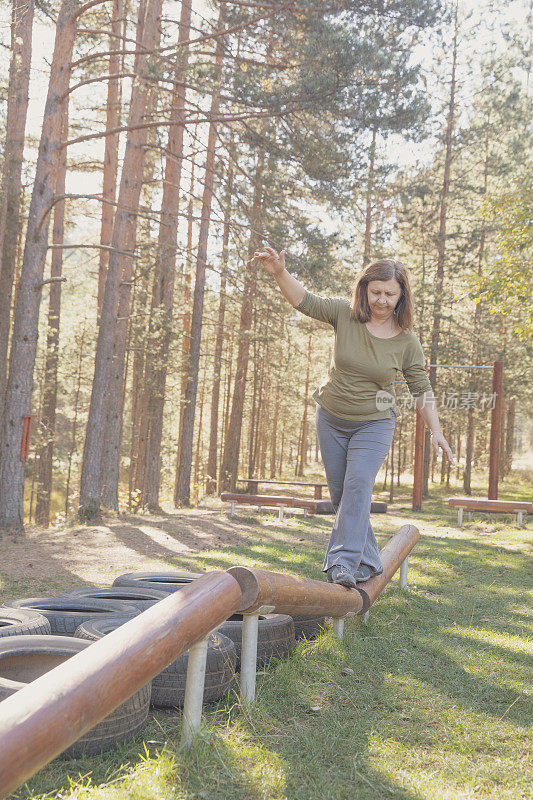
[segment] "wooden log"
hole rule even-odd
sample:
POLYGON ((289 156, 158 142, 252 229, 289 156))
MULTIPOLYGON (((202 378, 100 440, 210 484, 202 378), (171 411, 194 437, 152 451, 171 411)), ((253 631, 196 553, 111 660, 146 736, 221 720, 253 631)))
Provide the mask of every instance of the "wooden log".
POLYGON ((276 613, 289 614, 297 614, 313 616, 343 617, 350 613, 361 613, 363 603, 358 591, 322 581, 304 578, 245 567, 232 567, 227 571, 239 584, 242 594, 242 604, 239 611, 246 613, 252 613, 263 607, 268 606, 276 613))
POLYGON ((0 798, 4 798, 132 695, 195 643, 206 636, 239 608, 241 601, 241 593, 238 582, 226 572, 210 572, 159 602, 149 609, 26 686, 0 703, 0 798))
POLYGON ((449 507, 485 511, 504 512, 514 513, 518 511, 525 511, 528 513, 533 513, 533 503, 525 501, 501 500, 495 500, 479 498, 449 498, 448 503, 449 507))
POLYGON ((224 492, 220 496, 222 501, 232 501, 246 504, 264 506, 278 506, 280 505, 292 507, 294 498, 286 496, 250 494, 244 494, 224 492))
POLYGON ((381 559, 383 566, 383 573, 357 585, 357 589, 361 595, 363 602, 362 614, 366 613, 376 600, 414 546, 420 537, 419 529, 410 524, 406 524, 391 538, 380 552, 381 559))

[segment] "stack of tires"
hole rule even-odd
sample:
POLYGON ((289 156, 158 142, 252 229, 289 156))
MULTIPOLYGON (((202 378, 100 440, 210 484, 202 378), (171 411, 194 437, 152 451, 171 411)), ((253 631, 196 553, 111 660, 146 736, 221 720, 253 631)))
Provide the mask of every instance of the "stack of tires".
MULTIPOLYGON (((69 590, 58 597, 41 597, 13 600, 0 607, 0 701, 125 623, 174 592, 178 591, 199 577, 198 573, 174 572, 137 572, 118 576, 111 587, 86 587, 69 590)), ((188 653, 184 653, 151 681, 65 751, 61 757, 71 758, 102 753, 134 737, 146 723, 151 705, 157 708, 180 708, 184 701, 188 653)), ((208 703, 219 701, 226 695, 239 667, 242 637, 242 615, 235 614, 209 637, 203 702, 208 703)), ((297 639, 303 636, 309 639, 320 634, 324 627, 324 618, 294 617, 278 614, 266 614, 259 617, 258 650, 258 665, 266 665, 273 658, 281 658, 289 656, 297 639)))

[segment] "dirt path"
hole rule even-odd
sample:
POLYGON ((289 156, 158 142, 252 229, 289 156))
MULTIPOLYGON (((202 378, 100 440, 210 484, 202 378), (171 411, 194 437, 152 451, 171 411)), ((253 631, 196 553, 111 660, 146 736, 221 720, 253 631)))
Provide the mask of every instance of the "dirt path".
POLYGON ((98 525, 64 529, 44 529, 28 526, 24 533, 5 533, 0 541, 0 600, 11 596, 36 595, 52 585, 59 590, 87 584, 109 585, 117 575, 129 571, 184 568, 183 557, 203 550, 230 547, 246 541, 253 533, 253 526, 235 524, 227 515, 227 510, 220 507, 185 509, 173 514, 153 514, 133 515, 121 514, 119 518, 108 518, 98 525))

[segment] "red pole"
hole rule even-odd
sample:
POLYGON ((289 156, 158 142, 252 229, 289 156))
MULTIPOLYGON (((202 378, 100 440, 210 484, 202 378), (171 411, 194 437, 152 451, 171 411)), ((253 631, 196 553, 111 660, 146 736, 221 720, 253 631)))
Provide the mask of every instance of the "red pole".
POLYGON ((23 427, 21 443, 21 448, 20 461, 27 461, 29 452, 29 446, 31 431, 31 415, 25 415, 23 418, 23 427))
POLYGON ((498 500, 498 480, 500 448, 503 402, 503 361, 495 361, 493 368, 493 377, 492 388, 493 402, 491 416, 491 425, 489 459, 489 472, 488 499, 494 500, 498 500))
POLYGON ((417 408, 416 413, 416 420, 414 454, 413 494, 412 497, 412 510, 416 511, 420 511, 422 507, 423 472, 425 429, 425 424, 421 414, 417 408))

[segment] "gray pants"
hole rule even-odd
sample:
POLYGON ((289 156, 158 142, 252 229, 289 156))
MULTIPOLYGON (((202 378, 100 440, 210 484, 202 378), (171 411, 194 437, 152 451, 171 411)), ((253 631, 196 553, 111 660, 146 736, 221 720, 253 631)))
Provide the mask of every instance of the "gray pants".
POLYGON ((395 414, 390 410, 390 418, 378 420, 360 421, 351 421, 338 418, 317 405, 316 416, 317 434, 331 499, 336 515, 323 566, 323 571, 336 564, 342 564, 352 571, 356 570, 360 564, 366 564, 376 572, 381 572, 382 566, 377 543, 370 521, 371 496, 376 476, 390 448, 393 439, 395 424, 395 414))

